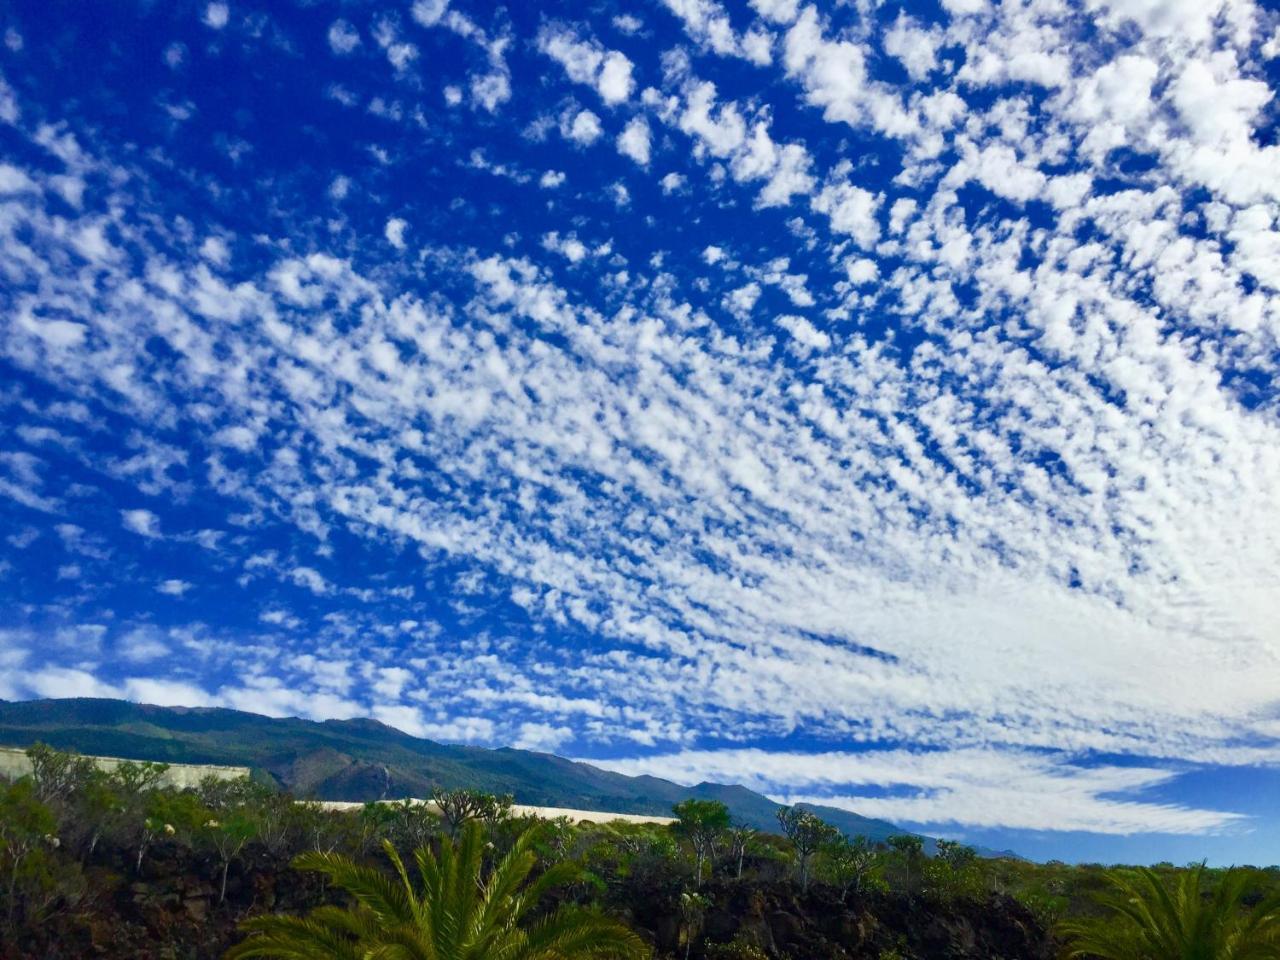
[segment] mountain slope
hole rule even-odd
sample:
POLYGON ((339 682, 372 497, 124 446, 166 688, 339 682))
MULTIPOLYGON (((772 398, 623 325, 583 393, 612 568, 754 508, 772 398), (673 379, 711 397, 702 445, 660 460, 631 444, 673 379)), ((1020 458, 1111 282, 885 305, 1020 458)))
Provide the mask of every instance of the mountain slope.
MULTIPOLYGON (((0 745, 24 747, 40 739, 59 749, 158 761, 248 765, 300 797, 356 801, 428 795, 433 787, 464 787, 496 793, 513 793, 518 803, 629 813, 668 815, 674 803, 689 797, 721 799, 740 823, 775 832, 777 803, 742 786, 703 783, 691 788, 650 776, 631 777, 544 753, 508 748, 494 749, 442 744, 412 736, 370 719, 317 722, 295 718, 278 719, 228 709, 161 707, 98 699, 66 699, 0 703, 0 745)), ((818 814, 850 836, 864 835, 876 841, 904 831, 892 824, 829 807, 813 807, 818 814)))

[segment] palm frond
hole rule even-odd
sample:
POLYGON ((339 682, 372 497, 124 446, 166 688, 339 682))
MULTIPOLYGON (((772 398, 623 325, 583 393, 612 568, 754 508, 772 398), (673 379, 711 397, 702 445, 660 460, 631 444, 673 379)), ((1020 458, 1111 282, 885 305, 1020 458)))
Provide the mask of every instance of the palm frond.
POLYGON ((412 917, 412 910, 403 888, 378 870, 356 864, 348 858, 337 853, 309 852, 294 858, 295 869, 310 870, 326 874, 332 884, 348 892, 363 906, 385 923, 405 923, 412 917))
POLYGON ((241 925, 250 936, 227 956, 233 958, 273 958, 277 960, 638 960, 650 954, 643 941, 624 926, 598 913, 564 906, 529 927, 521 923, 551 889, 577 877, 580 868, 570 863, 557 864, 531 880, 536 864, 531 830, 518 837, 510 850, 485 873, 486 845, 482 824, 468 823, 457 842, 443 841, 438 854, 425 845, 413 853, 420 887, 416 888, 400 855, 391 844, 383 844, 393 874, 365 867, 337 854, 310 853, 295 859, 296 868, 319 871, 355 899, 349 908, 326 906, 315 909, 306 919, 280 916, 257 918, 241 925))
POLYGON ((1111 888, 1097 897, 1107 914, 1102 918, 1061 923, 1059 930, 1069 941, 1068 957, 1096 957, 1100 960, 1277 960, 1280 956, 1280 895, 1274 895, 1248 910, 1243 904, 1249 877, 1242 871, 1227 871, 1209 897, 1203 892, 1208 878, 1203 862, 1171 883, 1149 868, 1111 872, 1106 876, 1111 888))
POLYGON ((639 960, 650 956, 650 949, 636 934, 617 922, 594 911, 572 906, 563 906, 530 929, 525 951, 519 960, 558 960, 563 957, 594 958, 613 960, 639 960))
POLYGON ((343 931, 311 917, 301 918, 282 915, 253 918, 241 924, 241 928, 250 934, 250 938, 230 949, 225 956, 229 960, 246 960, 250 958, 271 958, 275 960, 362 960, 363 952, 358 943, 343 931))

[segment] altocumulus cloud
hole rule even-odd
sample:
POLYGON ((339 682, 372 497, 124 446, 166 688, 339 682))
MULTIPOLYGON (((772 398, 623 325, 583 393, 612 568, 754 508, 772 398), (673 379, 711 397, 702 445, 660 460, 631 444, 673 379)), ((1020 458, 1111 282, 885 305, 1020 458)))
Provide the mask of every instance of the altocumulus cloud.
POLYGON ((515 9, 424 1, 360 11, 335 3, 261 14, 214 2, 144 17, 139 5, 99 32, 21 2, 0 71, 0 354, 6 373, 0 465, 5 502, 3 696, 104 695, 322 717, 370 715, 422 736, 570 751, 630 772, 736 780, 772 793, 924 825, 1195 834, 1246 827, 1240 815, 1176 799, 1179 772, 1279 763, 1280 435, 1274 386, 1280 365, 1280 148, 1274 143, 1278 16, 1252 3, 1015 5, 947 2, 935 18, 761 0, 741 9, 671 2, 645 10, 515 9), (87 104, 63 64, 127 56, 139 80, 87 104), (252 105, 217 80, 231 71, 273 76, 252 105))

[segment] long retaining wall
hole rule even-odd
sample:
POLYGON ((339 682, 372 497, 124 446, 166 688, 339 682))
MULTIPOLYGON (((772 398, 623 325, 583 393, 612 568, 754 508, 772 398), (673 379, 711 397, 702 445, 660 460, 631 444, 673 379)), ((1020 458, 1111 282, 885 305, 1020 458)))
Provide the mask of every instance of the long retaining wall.
MULTIPOLYGON (((553 819, 564 818, 573 823, 600 823, 615 822, 661 824, 675 823, 675 818, 669 817, 582 810, 570 808, 560 808, 514 804, 509 808, 512 814, 518 816, 532 816, 544 819, 553 819)), ((320 807, 330 810, 350 810, 362 808, 365 804, 358 802, 334 801, 320 801, 320 807)), ((438 814, 441 812, 438 804, 430 800, 411 800, 411 802, 425 804, 427 811, 438 814)), ((399 803, 404 801, 396 800, 383 800, 378 803, 399 803)))
MULTIPOLYGON (((162 784, 181 789, 197 786, 204 777, 212 776, 225 781, 247 776, 251 773, 249 767, 213 765, 171 763, 161 779, 162 784)), ((0 776, 14 779, 31 773, 32 765, 24 750, 0 746, 0 776)), ((90 756, 91 760, 101 769, 109 771, 128 761, 122 758, 90 756)))

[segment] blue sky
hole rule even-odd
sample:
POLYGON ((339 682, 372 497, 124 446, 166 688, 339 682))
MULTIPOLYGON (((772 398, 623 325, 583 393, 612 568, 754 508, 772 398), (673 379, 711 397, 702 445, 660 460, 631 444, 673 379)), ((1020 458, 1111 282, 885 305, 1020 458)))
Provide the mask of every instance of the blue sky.
POLYGON ((312 717, 372 716, 427 738, 550 750, 635 773, 744 783, 784 800, 813 800, 1039 857, 1268 863, 1280 860, 1280 230, 1280 16, 1243 0, 1119 0, 813 5, 795 0, 664 0, 646 5, 282 2, 55 4, 18 1, 0 11, 0 599, 0 698, 94 695, 312 717))

